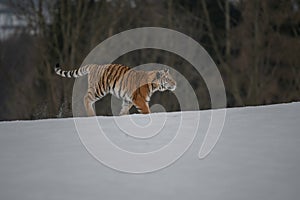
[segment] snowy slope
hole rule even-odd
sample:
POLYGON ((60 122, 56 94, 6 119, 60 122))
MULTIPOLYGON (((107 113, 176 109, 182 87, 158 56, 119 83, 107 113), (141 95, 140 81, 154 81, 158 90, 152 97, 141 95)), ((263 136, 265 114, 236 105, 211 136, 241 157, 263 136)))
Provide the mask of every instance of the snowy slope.
MULTIPOLYGON (((292 103, 268 106, 227 109, 227 114, 224 128, 219 141, 209 156, 202 160, 197 158, 210 117, 210 111, 200 111, 201 118, 200 125, 195 141, 187 152, 176 162, 170 166, 156 172, 144 174, 129 174, 116 171, 101 164, 88 153, 78 137, 73 119, 57 119, 30 121, 0 122, 0 200, 17 200, 66 199, 104 200, 117 199, 139 200, 170 199, 174 200, 225 199, 231 200, 238 199, 268 199, 272 200, 293 199, 300 199, 300 103, 292 103)), ((106 133, 111 133, 108 137, 116 144, 131 151, 141 152, 154 150, 162 146, 174 136, 173 130, 166 131, 148 140, 136 141, 114 128, 113 117, 97 117, 106 133)), ((181 113, 156 113, 151 115, 160 120, 167 117, 169 123, 176 128, 181 113)), ((200 112, 186 112, 191 119, 200 112)), ((138 122, 141 116, 136 115, 132 118, 138 122)))

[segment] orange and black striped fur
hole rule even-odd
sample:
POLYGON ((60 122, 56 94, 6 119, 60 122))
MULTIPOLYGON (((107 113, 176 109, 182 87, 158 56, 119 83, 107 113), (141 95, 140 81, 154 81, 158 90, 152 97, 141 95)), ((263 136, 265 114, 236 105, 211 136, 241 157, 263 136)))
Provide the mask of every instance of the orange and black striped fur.
POLYGON ((169 69, 149 71, 135 70, 123 65, 117 64, 112 64, 98 65, 94 64, 82 66, 78 69, 69 71, 65 71, 60 68, 58 63, 55 68, 55 71, 58 75, 69 78, 74 77, 78 77, 88 75, 88 87, 87 92, 84 98, 84 104, 88 116, 95 116, 95 112, 92 105, 97 101, 109 93, 123 100, 122 108, 120 114, 120 115, 129 114, 129 110, 133 105, 137 108, 139 112, 145 114, 150 113, 149 104, 151 95, 156 91, 175 90, 176 86, 176 82, 169 73, 169 69))

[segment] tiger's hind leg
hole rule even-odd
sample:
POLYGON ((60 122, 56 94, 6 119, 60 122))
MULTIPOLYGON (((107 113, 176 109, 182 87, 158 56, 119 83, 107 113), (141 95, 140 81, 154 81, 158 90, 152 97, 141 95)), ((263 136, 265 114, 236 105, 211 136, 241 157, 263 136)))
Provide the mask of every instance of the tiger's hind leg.
POLYGON ((87 115, 88 116, 96 116, 95 109, 94 111, 93 104, 94 104, 96 100, 95 97, 92 96, 91 93, 87 93, 84 98, 84 104, 87 115))
POLYGON ((119 115, 128 115, 129 113, 130 108, 134 105, 133 104, 129 102, 125 101, 123 101, 122 106, 122 108, 119 115))

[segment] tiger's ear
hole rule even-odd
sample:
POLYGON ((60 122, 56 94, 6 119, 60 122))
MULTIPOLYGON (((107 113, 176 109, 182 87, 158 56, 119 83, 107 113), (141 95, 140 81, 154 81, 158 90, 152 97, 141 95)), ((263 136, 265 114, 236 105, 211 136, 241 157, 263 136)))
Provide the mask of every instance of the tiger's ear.
POLYGON ((164 71, 167 75, 169 73, 169 69, 167 68, 165 68, 164 71))
POLYGON ((161 70, 159 71, 157 71, 156 74, 156 78, 159 79, 162 77, 163 73, 161 70))

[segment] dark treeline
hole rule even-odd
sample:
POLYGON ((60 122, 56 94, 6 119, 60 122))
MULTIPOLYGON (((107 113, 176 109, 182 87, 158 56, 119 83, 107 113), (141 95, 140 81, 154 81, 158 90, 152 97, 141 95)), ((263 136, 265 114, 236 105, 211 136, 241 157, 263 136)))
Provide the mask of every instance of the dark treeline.
MULTIPOLYGON (((226 89, 228 107, 238 106, 267 104, 296 101, 300 101, 300 0, 192 0, 188 1, 180 0, 70 0, 28 0, 22 1, 14 0, 7 3, 10 9, 19 17, 26 20, 27 26, 17 30, 11 36, 0 41, 0 96, 0 119, 32 119, 54 117, 67 117, 72 116, 71 108, 72 90, 74 80, 60 78, 53 73, 53 67, 58 61, 66 69, 74 69, 79 67, 86 56, 98 43, 115 34, 133 28, 151 26, 170 28, 188 35, 197 41, 208 51, 220 70, 226 89)), ((116 62, 130 66, 134 66, 146 63, 159 63, 174 67, 189 80, 199 99, 199 105, 201 109, 210 109, 210 101, 206 86, 201 77, 190 64, 178 56, 168 52, 157 50, 147 49, 132 52, 120 57, 116 62)), ((172 101, 172 93, 160 93, 154 95, 151 102, 163 104, 167 110, 172 111, 180 109, 176 100, 172 101)), ((105 97, 97 106, 97 115, 110 115, 110 97, 105 97)))

